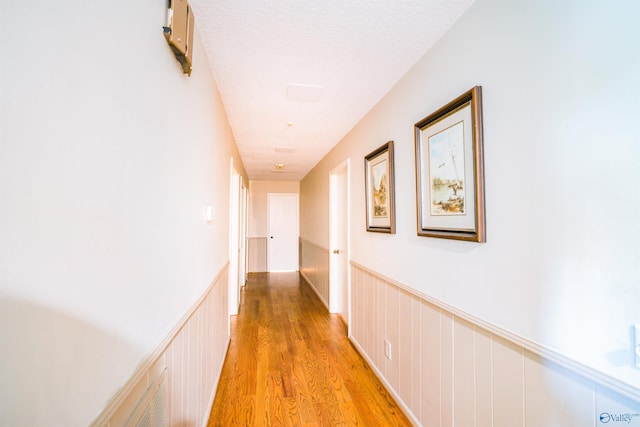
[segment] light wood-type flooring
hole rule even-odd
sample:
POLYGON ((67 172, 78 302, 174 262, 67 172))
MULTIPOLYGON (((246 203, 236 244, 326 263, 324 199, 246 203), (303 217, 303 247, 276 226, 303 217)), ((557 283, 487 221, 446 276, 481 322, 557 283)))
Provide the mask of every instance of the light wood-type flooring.
POLYGON ((359 354, 351 345, 346 335, 346 327, 337 315, 330 315, 311 288, 295 273, 252 273, 243 291, 239 315, 232 321, 231 342, 212 409, 208 426, 412 426, 408 420, 359 354))

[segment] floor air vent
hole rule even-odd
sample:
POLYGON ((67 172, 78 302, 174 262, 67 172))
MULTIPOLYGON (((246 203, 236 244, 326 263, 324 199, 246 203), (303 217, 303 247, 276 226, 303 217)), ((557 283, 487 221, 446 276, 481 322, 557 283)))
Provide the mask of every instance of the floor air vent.
POLYGON ((165 367, 157 378, 153 381, 151 385, 146 391, 143 397, 136 407, 127 425, 130 427, 163 427, 168 425, 167 406, 167 369, 165 367))

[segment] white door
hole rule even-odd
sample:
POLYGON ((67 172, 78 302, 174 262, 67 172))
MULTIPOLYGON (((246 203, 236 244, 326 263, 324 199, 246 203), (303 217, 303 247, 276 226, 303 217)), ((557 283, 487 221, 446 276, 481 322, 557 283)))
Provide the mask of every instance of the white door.
POLYGON ((348 189, 348 163, 338 168, 330 174, 330 244, 331 248, 330 261, 330 278, 329 307, 331 312, 340 314, 346 323, 349 324, 348 273, 349 248, 348 241, 348 208, 349 204, 348 189))
POLYGON ((298 271, 298 247, 299 225, 299 215, 298 194, 273 193, 268 193, 268 204, 269 228, 267 254, 268 272, 289 271, 298 271))

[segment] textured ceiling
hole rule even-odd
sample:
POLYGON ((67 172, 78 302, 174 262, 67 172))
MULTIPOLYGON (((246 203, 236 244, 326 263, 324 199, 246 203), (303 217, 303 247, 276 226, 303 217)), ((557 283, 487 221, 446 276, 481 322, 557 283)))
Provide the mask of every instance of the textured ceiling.
MULTIPOLYGON (((244 165, 251 180, 301 180, 381 98, 454 23, 474 0, 213 0, 191 0, 196 20, 244 165), (284 169, 278 172, 275 164, 284 164, 284 169)), ((194 67, 202 66, 207 60, 195 57, 194 67)))

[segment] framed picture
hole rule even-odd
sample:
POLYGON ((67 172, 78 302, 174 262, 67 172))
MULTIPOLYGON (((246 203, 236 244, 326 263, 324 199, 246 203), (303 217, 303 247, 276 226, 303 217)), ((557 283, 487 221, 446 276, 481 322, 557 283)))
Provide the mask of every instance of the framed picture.
POLYGON ((366 199, 367 231, 395 234, 394 174, 393 141, 389 141, 365 157, 365 183, 366 199))
POLYGON ((477 86, 462 95, 415 124, 416 177, 417 191, 417 234, 424 236, 480 242, 486 242, 485 223, 483 149, 482 110, 481 87, 477 86))

